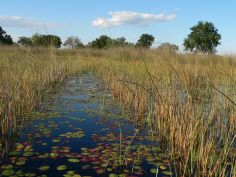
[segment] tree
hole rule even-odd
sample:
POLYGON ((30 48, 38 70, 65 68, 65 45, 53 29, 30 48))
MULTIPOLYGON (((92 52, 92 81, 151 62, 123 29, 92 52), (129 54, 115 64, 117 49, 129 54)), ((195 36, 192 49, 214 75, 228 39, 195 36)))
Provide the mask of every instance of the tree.
POLYGON ((13 43, 13 41, 10 35, 6 35, 8 34, 3 30, 1 26, 0 27, 0 44, 12 45, 13 43))
POLYGON ((127 44, 126 39, 127 38, 121 37, 119 38, 113 39, 113 46, 116 47, 123 47, 127 44))
POLYGON ((76 36, 71 36, 67 38, 63 45, 66 46, 73 48, 72 49, 80 47, 84 47, 84 46, 80 39, 76 36))
POLYGON ((150 48, 155 40, 155 37, 150 34, 142 34, 137 42, 136 46, 146 48, 150 48))
POLYGON ((22 36, 22 38, 21 36, 17 42, 19 44, 23 46, 33 46, 32 39, 31 38, 22 36))
POLYGON ((113 39, 112 46, 113 47, 131 47, 135 45, 133 43, 127 42, 125 37, 118 37, 120 38, 113 39))
POLYGON ((191 32, 184 40, 185 51, 186 50, 188 50, 192 52, 201 53, 215 53, 216 51, 216 47, 220 44, 221 36, 218 32, 218 30, 214 25, 213 23, 209 22, 202 22, 200 21, 199 23, 191 28, 191 32))
POLYGON ((41 35, 36 33, 36 35, 35 33, 32 37, 32 40, 33 46, 38 46, 49 47, 53 47, 60 48, 60 47, 62 43, 60 37, 59 37, 55 35, 41 35))
POLYGON ((172 53, 172 54, 177 52, 179 49, 179 47, 177 45, 168 43, 164 43, 162 44, 156 49, 162 51, 167 51, 168 53, 172 53))
POLYGON ((110 37, 105 35, 102 35, 98 38, 97 38, 93 41, 88 44, 90 46, 94 48, 102 49, 104 48, 108 48, 112 46, 113 41, 110 37))

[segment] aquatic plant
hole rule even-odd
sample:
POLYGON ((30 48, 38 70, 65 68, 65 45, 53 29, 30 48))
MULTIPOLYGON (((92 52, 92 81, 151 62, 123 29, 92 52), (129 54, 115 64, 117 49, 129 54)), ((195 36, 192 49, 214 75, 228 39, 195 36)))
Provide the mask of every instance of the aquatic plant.
POLYGON ((103 50, 86 49, 74 50, 59 50, 7 48, 1 48, 0 59, 0 111, 1 141, 0 145, 2 149, 8 147, 9 143, 7 139, 17 133, 17 122, 21 121, 23 116, 35 110, 44 98, 42 92, 55 83, 61 82, 68 76, 77 73, 91 72, 100 77, 104 82, 106 89, 111 90, 112 96, 121 102, 124 108, 131 112, 131 119, 139 126, 143 126, 151 130, 154 138, 160 140, 162 148, 171 156, 176 168, 176 176, 220 176, 235 175, 235 142, 236 126, 235 101, 236 97, 235 90, 236 63, 235 58, 230 56, 173 54, 163 51, 149 50, 125 49, 127 48, 103 50))

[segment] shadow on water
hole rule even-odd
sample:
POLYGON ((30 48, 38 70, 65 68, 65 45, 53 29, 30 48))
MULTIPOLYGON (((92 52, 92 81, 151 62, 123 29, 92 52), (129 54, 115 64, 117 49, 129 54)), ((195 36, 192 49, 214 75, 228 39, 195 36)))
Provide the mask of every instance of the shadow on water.
POLYGON ((53 98, 47 100, 44 105, 43 110, 32 117, 26 119, 22 128, 20 135, 17 139, 12 151, 5 157, 0 160, 0 176, 27 176, 56 177, 63 176, 67 177, 90 176, 108 176, 112 177, 121 176, 170 176, 174 174, 166 154, 162 152, 158 146, 158 142, 153 141, 153 136, 149 135, 149 131, 144 131, 146 127, 137 127, 133 122, 128 119, 129 113, 122 110, 121 105, 113 100, 109 92, 103 89, 102 81, 91 75, 84 75, 80 77, 76 76, 69 79, 60 92, 53 95, 53 98))

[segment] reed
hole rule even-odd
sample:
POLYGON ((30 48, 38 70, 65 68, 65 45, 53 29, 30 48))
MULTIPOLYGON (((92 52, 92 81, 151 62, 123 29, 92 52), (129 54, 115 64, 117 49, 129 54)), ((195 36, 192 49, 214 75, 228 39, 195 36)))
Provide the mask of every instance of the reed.
MULTIPOLYGON (((227 168, 235 169, 235 136, 236 132, 235 103, 235 82, 234 78, 236 73, 234 68, 236 63, 234 58, 225 56, 185 55, 173 55, 166 53, 160 53, 156 51, 140 51, 132 49, 114 49, 114 51, 104 51, 103 57, 99 57, 97 61, 101 67, 97 70, 97 74, 104 80, 105 85, 113 91, 113 95, 123 102, 126 109, 132 110, 133 120, 139 124, 146 123, 151 130, 157 132, 161 141, 166 143, 168 148, 168 152, 178 164, 177 176, 227 176, 227 168)), ((231 173, 232 177, 236 174, 231 173)))
POLYGON ((44 95, 43 92, 51 87, 63 82, 70 74, 74 74, 80 67, 73 68, 74 63, 80 60, 73 60, 71 55, 65 56, 67 52, 61 53, 55 49, 31 48, 0 47, 0 99, 0 149, 2 149, 2 154, 9 149, 11 145, 9 140, 17 135, 19 126, 21 123, 22 118, 37 110, 40 106, 43 100, 44 95))
POLYGON ((177 176, 228 176, 231 168, 231 176, 235 176, 235 157, 236 113, 235 115, 236 89, 236 58, 231 56, 201 55, 175 54, 167 51, 145 50, 139 50, 131 48, 124 48, 104 50, 84 49, 72 50, 1 48, 0 59, 0 116, 1 138, 10 132, 17 133, 17 122, 19 118, 35 110, 42 100, 43 91, 57 82, 62 82, 67 76, 85 72, 92 72, 100 77, 104 82, 105 87, 112 90, 113 96, 123 103, 125 109, 129 109, 132 113, 131 119, 139 125, 147 126, 153 133, 159 135, 155 138, 164 143, 168 153, 176 164, 176 170, 177 176))

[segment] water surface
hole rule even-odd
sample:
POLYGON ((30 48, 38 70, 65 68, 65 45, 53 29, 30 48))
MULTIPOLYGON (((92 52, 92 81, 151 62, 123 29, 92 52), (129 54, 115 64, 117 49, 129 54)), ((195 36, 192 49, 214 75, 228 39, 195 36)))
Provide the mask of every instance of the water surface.
POLYGON ((171 176, 171 172, 168 158, 158 147, 158 143, 154 141, 150 131, 145 130, 145 126, 141 127, 137 127, 133 122, 129 120, 129 114, 123 110, 120 104, 113 99, 109 91, 104 89, 101 81, 92 75, 84 75, 82 76, 74 76, 67 81, 60 91, 51 92, 51 98, 46 100, 44 105, 42 111, 34 116, 32 120, 26 120, 12 152, 11 151, 5 159, 0 159, 0 176, 25 176, 58 177, 63 176, 67 177, 90 176, 108 176, 112 177, 119 176, 133 176, 171 176))

